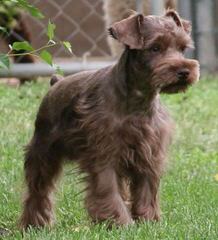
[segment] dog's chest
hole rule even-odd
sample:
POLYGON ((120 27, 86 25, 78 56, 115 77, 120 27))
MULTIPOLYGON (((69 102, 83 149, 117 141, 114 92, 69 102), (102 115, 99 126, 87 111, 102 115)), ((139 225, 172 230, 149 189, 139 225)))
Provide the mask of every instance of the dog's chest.
POLYGON ((167 147, 169 144, 171 136, 171 124, 167 114, 163 113, 160 113, 151 117, 141 116, 132 116, 126 119, 123 123, 119 130, 120 154, 120 161, 122 165, 130 166, 134 166, 139 170, 143 171, 148 165, 158 163, 163 160, 167 147))

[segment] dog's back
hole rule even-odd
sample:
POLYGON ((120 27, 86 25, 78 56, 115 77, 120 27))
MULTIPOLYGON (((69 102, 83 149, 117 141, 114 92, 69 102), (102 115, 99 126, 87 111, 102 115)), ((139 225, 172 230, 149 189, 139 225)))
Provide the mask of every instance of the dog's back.
MULTIPOLYGON (((42 103, 42 105, 48 105, 48 103, 50 107, 49 116, 50 120, 55 123, 59 119, 60 115, 64 108, 66 108, 76 96, 81 95, 79 96, 85 95, 90 93, 88 92, 96 92, 92 90, 101 85, 103 86, 110 77, 111 71, 110 72, 111 66, 98 70, 92 70, 80 72, 69 76, 65 78, 55 75, 52 77, 50 83, 51 87, 49 90, 42 103)), ((43 106, 40 107, 43 108, 43 106)))

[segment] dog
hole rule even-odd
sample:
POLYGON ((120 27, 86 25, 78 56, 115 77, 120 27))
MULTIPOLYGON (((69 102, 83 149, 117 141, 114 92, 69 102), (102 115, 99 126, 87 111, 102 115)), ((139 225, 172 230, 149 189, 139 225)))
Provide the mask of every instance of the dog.
POLYGON ((52 194, 57 179, 61 172, 63 163, 67 160, 77 163, 81 172, 85 174, 84 180, 86 184, 85 206, 92 220, 99 223, 108 219, 111 224, 122 225, 130 224, 137 220, 148 220, 155 221, 160 219, 160 212, 158 190, 161 176, 164 169, 167 150, 170 143, 173 130, 173 124, 167 111, 160 101, 160 93, 177 93, 182 92, 199 80, 199 63, 195 60, 184 58, 185 49, 193 46, 191 35, 191 23, 179 17, 177 11, 169 10, 162 16, 146 16, 136 13, 121 21, 114 23, 109 30, 110 35, 118 41, 125 45, 125 49, 117 64, 98 70, 86 71, 52 82, 52 86, 42 101, 36 118, 34 135, 26 148, 24 169, 27 188, 23 212, 20 219, 20 228, 25 229, 30 226, 39 227, 53 224, 53 207, 52 194), (131 205, 127 207, 122 193, 126 190, 124 186, 128 186, 131 205))

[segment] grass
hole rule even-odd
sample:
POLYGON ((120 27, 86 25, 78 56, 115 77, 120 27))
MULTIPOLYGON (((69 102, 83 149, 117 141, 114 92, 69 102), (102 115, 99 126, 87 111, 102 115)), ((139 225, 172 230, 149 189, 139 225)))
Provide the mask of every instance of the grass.
POLYGON ((40 100, 47 90, 47 83, 30 84, 18 89, 13 89, 6 86, 0 85, 0 239, 50 239, 54 240, 67 239, 125 239, 192 239, 209 239, 214 240, 218 237, 218 183, 215 176, 218 172, 218 79, 207 78, 203 80, 185 94, 165 96, 162 98, 170 110, 176 122, 176 133, 172 147, 171 147, 167 172, 161 182, 161 197, 162 219, 159 223, 147 223, 134 225, 128 228, 113 229, 107 232, 105 225, 91 225, 90 221, 85 212, 82 201, 83 196, 78 194, 81 188, 77 182, 78 176, 70 172, 73 166, 66 166, 56 197, 56 209, 57 221, 52 230, 46 229, 39 231, 33 229, 22 236, 17 229, 16 222, 21 211, 20 202, 23 190, 23 147, 29 140, 33 130, 33 123, 40 100))

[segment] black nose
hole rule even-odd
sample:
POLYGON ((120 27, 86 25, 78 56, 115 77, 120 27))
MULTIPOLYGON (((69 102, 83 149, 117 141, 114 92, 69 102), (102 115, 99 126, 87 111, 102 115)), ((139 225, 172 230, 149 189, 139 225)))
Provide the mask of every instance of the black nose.
POLYGON ((177 72, 177 76, 179 80, 186 80, 188 77, 190 73, 189 69, 185 68, 181 69, 177 72))

